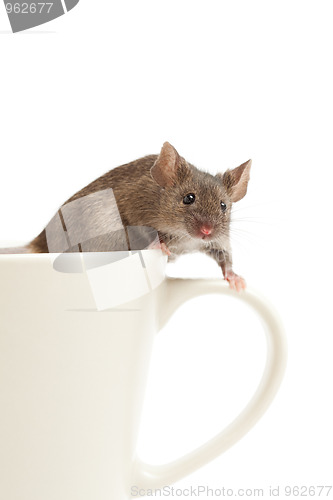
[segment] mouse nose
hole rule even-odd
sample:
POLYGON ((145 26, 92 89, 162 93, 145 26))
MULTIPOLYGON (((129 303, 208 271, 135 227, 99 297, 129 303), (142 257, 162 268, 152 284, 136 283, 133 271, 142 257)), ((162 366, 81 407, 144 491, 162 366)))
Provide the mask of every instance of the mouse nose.
POLYGON ((212 232, 212 228, 210 226, 204 225, 202 227, 201 225, 200 231, 202 234, 206 236, 211 234, 212 232))

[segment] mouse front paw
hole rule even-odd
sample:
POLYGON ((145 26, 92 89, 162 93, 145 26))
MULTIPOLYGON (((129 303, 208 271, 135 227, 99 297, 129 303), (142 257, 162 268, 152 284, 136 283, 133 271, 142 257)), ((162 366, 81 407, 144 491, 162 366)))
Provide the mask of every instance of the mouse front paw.
POLYGON ((235 273, 231 270, 228 271, 226 271, 224 275, 224 279, 228 281, 231 289, 237 290, 237 292, 239 292, 246 289, 246 284, 245 279, 235 273))
POLYGON ((148 249, 161 249, 164 254, 170 257, 171 256, 171 252, 163 240, 161 241, 160 241, 156 239, 148 246, 148 249))

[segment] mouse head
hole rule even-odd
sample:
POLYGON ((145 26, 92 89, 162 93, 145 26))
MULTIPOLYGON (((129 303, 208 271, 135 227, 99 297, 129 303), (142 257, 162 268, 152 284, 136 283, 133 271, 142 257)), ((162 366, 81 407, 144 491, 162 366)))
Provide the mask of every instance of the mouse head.
POLYGON ((243 198, 246 194, 252 160, 248 161, 236 168, 214 176, 198 169, 181 157, 172 145, 166 142, 151 169, 151 176, 160 187, 159 209, 158 213, 159 219, 158 229, 163 232, 179 236, 188 236, 195 239, 200 239, 209 245, 215 241, 222 246, 228 242, 231 209, 232 204, 243 198))

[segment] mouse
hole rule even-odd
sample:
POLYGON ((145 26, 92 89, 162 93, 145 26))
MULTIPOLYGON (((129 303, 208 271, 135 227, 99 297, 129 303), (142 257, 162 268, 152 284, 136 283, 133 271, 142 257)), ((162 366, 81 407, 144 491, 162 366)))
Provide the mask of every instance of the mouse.
POLYGON ((159 155, 148 155, 131 162, 112 169, 79 191, 66 201, 43 231, 20 251, 29 253, 130 250, 148 248, 160 248, 168 257, 169 261, 175 260, 180 255, 193 252, 202 252, 215 260, 231 288, 240 292, 246 288, 245 280, 233 271, 232 254, 230 242, 230 224, 232 205, 244 197, 247 191, 252 160, 250 160, 233 169, 214 175, 199 169, 183 158, 169 142, 164 142, 159 155))

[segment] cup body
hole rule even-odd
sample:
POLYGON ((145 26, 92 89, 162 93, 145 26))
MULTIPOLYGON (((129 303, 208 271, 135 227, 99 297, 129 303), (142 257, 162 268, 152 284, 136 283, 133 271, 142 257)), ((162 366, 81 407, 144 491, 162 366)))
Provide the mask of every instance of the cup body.
MULTIPOLYGON (((9 500, 123 500, 129 496, 138 430, 151 349, 156 328, 155 313, 156 288, 163 287, 163 258, 160 251, 150 250, 129 257, 105 265, 106 281, 118 276, 118 282, 113 282, 112 287, 119 290, 120 302, 102 310, 97 310, 94 295, 100 283, 90 279, 88 272, 70 272, 72 263, 65 273, 55 269, 55 256, 51 254, 27 255, 0 255, 0 313, 0 497, 9 500), (130 289, 128 274, 147 276, 147 267, 141 266, 145 255, 149 261, 149 271, 152 278, 156 273, 155 288, 148 279, 148 291, 133 293, 130 289), (124 266, 109 278, 107 270, 118 267, 124 266), (128 302, 123 287, 128 289, 128 302), (122 284, 120 272, 125 272, 122 284)), ((83 259, 82 254, 77 254, 77 259, 83 259)))
POLYGON ((140 491, 147 491, 173 483, 200 468, 227 450, 252 428, 271 404, 281 383, 286 365, 287 351, 283 326, 274 309, 264 298, 249 289, 239 295, 220 280, 176 279, 165 278, 166 258, 159 249, 138 251, 86 253, 0 255, 0 499, 13 500, 124 500, 131 498, 131 485, 138 485, 140 491), (212 293, 227 294, 249 305, 260 316, 266 335, 266 363, 260 383, 248 403, 229 425, 207 442, 180 458, 164 465, 145 464, 136 455, 136 445, 149 363, 155 332, 162 328, 178 307, 191 298, 212 293))

